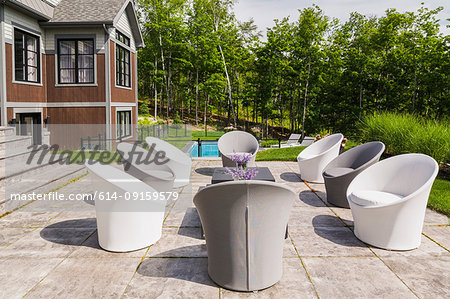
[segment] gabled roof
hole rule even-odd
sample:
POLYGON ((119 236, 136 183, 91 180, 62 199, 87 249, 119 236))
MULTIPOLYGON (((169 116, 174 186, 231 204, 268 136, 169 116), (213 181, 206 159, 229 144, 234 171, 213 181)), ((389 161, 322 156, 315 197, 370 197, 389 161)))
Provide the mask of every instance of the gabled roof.
POLYGON ((4 3, 4 4, 12 7, 17 10, 21 11, 23 13, 31 16, 41 21, 43 20, 47 21, 51 18, 53 14, 54 6, 49 3, 45 1, 39 0, 5 0, 0 2, 4 3))
POLYGON ((136 47, 144 47, 143 37, 140 30, 134 5, 131 0, 61 0, 54 9, 52 18, 47 22, 40 22, 41 26, 46 27, 70 27, 83 25, 87 26, 98 25, 116 25, 121 15, 125 12, 128 17, 133 36, 135 40, 136 47))
POLYGON ((53 16, 49 23, 103 23, 112 24, 115 18, 121 10, 124 5, 130 1, 124 0, 63 0, 54 8, 53 16))

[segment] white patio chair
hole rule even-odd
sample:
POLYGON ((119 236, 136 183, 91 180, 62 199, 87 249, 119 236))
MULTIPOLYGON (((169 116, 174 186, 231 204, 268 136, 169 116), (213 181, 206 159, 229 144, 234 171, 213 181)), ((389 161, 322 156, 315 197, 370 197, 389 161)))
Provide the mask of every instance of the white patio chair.
POLYGON ((259 144, 256 138, 252 135, 246 132, 242 131, 232 131, 223 135, 219 138, 218 145, 219 152, 221 153, 222 161, 224 167, 231 167, 236 166, 235 163, 230 160, 229 156, 235 154, 250 154, 251 158, 247 165, 247 166, 254 167, 255 165, 255 159, 259 148, 259 144))
POLYGON ((162 192, 170 192, 172 189, 174 184, 175 176, 170 168, 166 164, 158 165, 154 161, 150 162, 154 157, 154 154, 134 143, 121 142, 117 146, 117 152, 120 154, 125 172, 133 176, 149 185, 156 190, 162 192))
POLYGON ((125 252, 137 250, 151 245, 155 243, 160 239, 162 232, 162 225, 165 211, 166 199, 163 200, 159 193, 153 188, 132 176, 114 167, 97 163, 91 165, 86 161, 86 166, 93 175, 96 185, 95 204, 99 245, 106 250, 116 252, 125 252), (141 196, 145 196, 150 195, 151 200, 136 200, 134 195, 141 196), (100 178, 95 181, 95 177, 100 178))
POLYGON ((392 250, 409 250, 419 247, 421 242, 421 235, 429 193, 439 170, 437 162, 431 157, 421 154, 405 154, 386 159, 371 166, 356 176, 347 189, 347 197, 352 213, 354 221, 354 232, 357 238, 366 243, 381 248, 392 250))
POLYGON ((155 150, 160 151, 164 151, 167 158, 171 160, 166 164, 172 171, 175 177, 174 187, 180 187, 189 184, 191 172, 192 162, 191 158, 185 153, 176 147, 169 143, 165 141, 155 137, 146 137, 146 142, 150 147, 155 143, 155 150))
POLYGON ((343 135, 339 133, 324 138, 310 145, 299 154, 297 158, 301 179, 309 182, 318 183, 324 183, 322 173, 327 164, 339 155, 343 135))

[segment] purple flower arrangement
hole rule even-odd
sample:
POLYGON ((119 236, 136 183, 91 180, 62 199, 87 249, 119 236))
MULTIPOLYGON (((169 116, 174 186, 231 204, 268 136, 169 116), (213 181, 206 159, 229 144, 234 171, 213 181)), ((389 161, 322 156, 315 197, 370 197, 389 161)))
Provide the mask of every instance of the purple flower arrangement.
POLYGON ((248 169, 247 167, 247 163, 249 162, 251 158, 251 154, 238 154, 234 152, 233 154, 228 156, 228 157, 232 161, 236 163, 236 168, 226 168, 227 173, 236 181, 237 180, 253 180, 256 176, 258 172, 259 171, 255 168, 248 169))

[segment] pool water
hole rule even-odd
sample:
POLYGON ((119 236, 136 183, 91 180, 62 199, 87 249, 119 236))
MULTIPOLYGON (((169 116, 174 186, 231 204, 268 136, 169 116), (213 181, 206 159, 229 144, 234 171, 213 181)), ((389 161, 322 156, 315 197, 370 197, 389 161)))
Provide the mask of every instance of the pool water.
POLYGON ((219 151, 218 149, 218 145, 217 141, 202 141, 201 144, 201 155, 199 155, 199 150, 198 143, 195 143, 192 148, 190 156, 193 157, 220 157, 219 151))

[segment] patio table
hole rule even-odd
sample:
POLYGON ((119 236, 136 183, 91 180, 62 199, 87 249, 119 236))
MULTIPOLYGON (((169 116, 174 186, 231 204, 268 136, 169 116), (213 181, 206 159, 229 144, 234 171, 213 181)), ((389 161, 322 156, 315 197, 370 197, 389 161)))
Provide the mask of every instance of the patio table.
MULTIPOLYGON (((233 178, 226 172, 226 168, 224 167, 219 167, 214 170, 211 183, 214 184, 230 181, 233 181, 233 178)), ((258 172, 256 176, 255 176, 254 180, 258 180, 275 182, 275 179, 268 167, 249 167, 249 169, 257 168, 258 172)))

